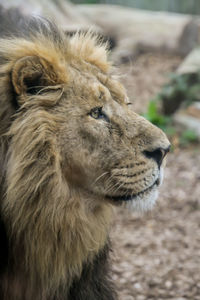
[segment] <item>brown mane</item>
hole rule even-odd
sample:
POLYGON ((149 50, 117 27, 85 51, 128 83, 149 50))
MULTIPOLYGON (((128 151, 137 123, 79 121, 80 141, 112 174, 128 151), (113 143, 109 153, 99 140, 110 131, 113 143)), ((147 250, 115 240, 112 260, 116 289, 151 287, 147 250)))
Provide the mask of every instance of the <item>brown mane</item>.
MULTIPOLYGON (((55 139, 57 127, 60 117, 49 112, 48 108, 55 104, 63 94, 63 83, 68 82, 68 77, 66 65, 75 60, 79 60, 86 64, 91 64, 105 71, 108 67, 105 50, 103 46, 96 47, 96 37, 90 34, 83 35, 77 34, 70 40, 51 23, 37 23, 37 31, 31 31, 31 38, 13 38, 0 40, 0 61, 4 61, 0 66, 0 92, 1 96, 0 107, 0 143, 1 175, 1 195, 5 194, 1 203, 1 213, 6 224, 13 250, 12 256, 19 254, 19 259, 15 263, 18 270, 18 280, 11 281, 14 287, 26 279, 20 275, 24 272, 31 278, 29 290, 36 290, 36 286, 41 285, 44 294, 55 290, 64 284, 66 290, 75 276, 80 276, 83 264, 91 260, 105 244, 110 217, 110 208, 103 205, 92 215, 88 214, 81 200, 82 195, 70 190, 61 170, 61 153, 57 147, 55 139), (17 64, 24 57, 40 57, 40 61, 46 69, 43 91, 42 95, 22 95, 18 100, 18 104, 22 105, 21 110, 15 115, 15 93, 20 93, 17 88, 19 86, 18 75, 21 62, 17 64), (45 94, 45 80, 50 84, 52 92, 45 94), (14 93, 11 80, 17 85, 14 93), (25 266, 21 255, 19 251, 25 256, 25 266), (37 98, 37 102, 32 101, 32 98, 37 98)), ((10 278, 4 278, 5 284, 11 285, 10 278)), ((26 295, 27 299, 31 299, 30 295, 26 295)), ((36 294, 35 297, 42 296, 36 294)))

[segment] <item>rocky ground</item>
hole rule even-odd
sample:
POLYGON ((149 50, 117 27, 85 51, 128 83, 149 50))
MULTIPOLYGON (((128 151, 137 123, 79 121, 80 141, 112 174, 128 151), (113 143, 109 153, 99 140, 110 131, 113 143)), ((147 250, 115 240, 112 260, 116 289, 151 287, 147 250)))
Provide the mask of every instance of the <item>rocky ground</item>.
MULTIPOLYGON (((113 263, 113 276, 118 288, 120 300, 159 300, 163 299, 170 300, 200 300, 200 179, 200 145, 191 145, 186 148, 175 147, 174 151, 168 155, 168 161, 165 173, 165 180, 160 192, 158 204, 154 210, 142 216, 135 213, 122 209, 117 209, 112 235, 112 239, 114 244, 113 263)), ((180 58, 160 55, 146 55, 141 57, 134 63, 120 67, 120 73, 126 76, 122 75, 121 79, 127 87, 129 95, 133 101, 136 112, 144 112, 149 99, 159 91, 160 87, 166 80, 166 75, 177 67, 180 62, 180 58)))

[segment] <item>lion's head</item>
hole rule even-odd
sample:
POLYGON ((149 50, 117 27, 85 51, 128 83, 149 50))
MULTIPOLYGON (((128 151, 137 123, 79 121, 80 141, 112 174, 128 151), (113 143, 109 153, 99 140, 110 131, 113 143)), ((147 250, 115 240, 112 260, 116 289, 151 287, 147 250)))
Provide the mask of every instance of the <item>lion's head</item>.
POLYGON ((13 249, 24 251, 26 259, 26 271, 41 277, 41 282, 55 286, 67 277, 64 271, 67 264, 71 276, 81 268, 83 262, 99 250, 105 242, 112 204, 131 203, 134 208, 150 209, 157 198, 157 190, 162 178, 162 161, 169 147, 169 143, 164 133, 129 108, 125 88, 109 74, 110 65, 107 59, 106 46, 98 43, 98 38, 90 34, 77 34, 69 39, 53 26, 45 23, 26 37, 0 40, 0 109, 1 121, 0 125, 1 143, 0 156, 1 170, 0 178, 3 187, 1 191, 1 212, 13 249), (70 256, 70 262, 66 256, 67 252, 70 256), (51 273, 53 277, 50 281, 51 273))

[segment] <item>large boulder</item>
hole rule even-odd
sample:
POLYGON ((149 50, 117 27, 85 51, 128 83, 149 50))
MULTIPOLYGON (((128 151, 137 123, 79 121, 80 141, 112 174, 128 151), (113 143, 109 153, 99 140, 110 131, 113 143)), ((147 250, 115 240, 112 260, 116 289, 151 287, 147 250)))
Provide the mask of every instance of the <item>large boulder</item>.
POLYGON ((173 120, 176 125, 183 131, 184 130, 186 130, 194 134, 197 140, 200 141, 200 103, 198 102, 191 104, 190 106, 184 109, 180 109, 173 117, 173 120))
POLYGON ((200 72, 200 47, 198 47, 189 53, 189 54, 183 61, 177 70, 177 74, 188 74, 200 72))
POLYGON ((78 5, 77 7, 78 11, 92 22, 102 28, 107 36, 111 36, 116 39, 118 45, 114 54, 115 61, 125 61, 130 59, 135 55, 142 52, 157 51, 167 52, 184 56, 188 54, 193 49, 197 42, 198 38, 198 25, 191 16, 159 12, 153 12, 134 9, 111 5, 78 5))
POLYGON ((17 10, 22 14, 27 15, 33 15, 42 16, 47 18, 62 26, 62 27, 68 31, 87 30, 92 27, 96 31, 102 31, 98 27, 94 25, 76 9, 76 6, 66 0, 0 0, 1 4, 6 12, 17 10))
POLYGON ((168 115, 172 114, 178 110, 182 105, 187 106, 194 102, 200 102, 200 47, 197 47, 189 53, 172 76, 168 83, 164 85, 159 95, 162 101, 162 109, 164 113, 168 115))

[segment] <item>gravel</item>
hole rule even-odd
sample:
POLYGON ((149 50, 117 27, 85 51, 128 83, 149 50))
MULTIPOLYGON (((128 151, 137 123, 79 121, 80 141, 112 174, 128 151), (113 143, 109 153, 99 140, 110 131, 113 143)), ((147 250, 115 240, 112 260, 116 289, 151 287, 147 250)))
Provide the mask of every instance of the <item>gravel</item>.
MULTIPOLYGON (((175 148, 168 156, 168 161, 165 173, 165 179, 160 191, 160 196, 157 204, 154 210, 144 215, 139 215, 121 208, 116 208, 116 215, 112 230, 113 252, 113 278, 117 286, 120 300, 159 300, 163 299, 168 300, 200 300, 200 186, 200 147, 198 145, 185 148, 175 148)), ((159 54, 158 56, 148 55, 140 57, 133 67, 127 66, 121 66, 121 73, 126 72, 128 78, 122 78, 126 84, 129 94, 134 96, 134 105, 137 112, 144 111, 150 98, 155 95, 165 81, 167 73, 173 71, 180 64, 180 59, 176 57, 170 57, 159 54)))

